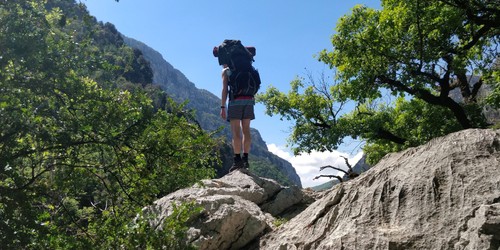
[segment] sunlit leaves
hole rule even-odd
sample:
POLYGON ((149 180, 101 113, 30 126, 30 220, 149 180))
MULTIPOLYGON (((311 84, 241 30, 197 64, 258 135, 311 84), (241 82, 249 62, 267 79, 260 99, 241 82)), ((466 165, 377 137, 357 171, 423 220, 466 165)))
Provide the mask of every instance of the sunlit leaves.
POLYGON ((258 96, 258 100, 266 105, 266 112, 270 115, 279 115, 283 118, 294 121, 295 125, 289 139, 292 144, 299 144, 294 153, 304 151, 309 152, 312 150, 331 150, 336 148, 345 135, 345 131, 336 129, 340 125, 337 121, 340 111, 344 101, 338 91, 336 91, 338 86, 329 84, 322 78, 316 81, 311 78, 307 81, 299 78, 291 82, 292 88, 287 94, 279 92, 276 88, 270 88, 264 93, 258 96))
POLYGON ((294 122, 289 142, 296 146, 295 153, 336 149, 342 143, 345 137, 351 137, 365 141, 364 151, 368 154, 368 160, 374 163, 387 153, 422 144, 435 137, 466 128, 487 126, 480 109, 484 104, 473 91, 475 82, 492 85, 492 93, 486 102, 498 106, 499 101, 498 68, 493 65, 499 59, 498 14, 491 6, 499 6, 489 2, 459 1, 419 0, 415 1, 383 0, 381 10, 358 5, 338 20, 331 40, 332 51, 324 50, 319 53, 318 59, 328 65, 334 72, 334 81, 322 84, 328 91, 311 81, 306 85, 302 78, 291 82, 291 91, 283 93, 271 87, 258 99, 266 106, 268 114, 280 116, 294 122), (449 98, 453 88, 463 94, 463 103, 449 98), (347 103, 353 104, 342 111, 347 103))
POLYGON ((479 56, 490 56, 496 52, 482 50, 490 42, 489 34, 482 37, 477 41, 476 45, 463 51, 463 46, 470 43, 472 38, 480 27, 465 19, 465 11, 437 1, 382 1, 383 10, 375 10, 360 6, 355 7, 350 14, 341 18, 337 24, 336 32, 332 37, 333 52, 323 51, 319 59, 334 68, 338 69, 338 76, 340 80, 359 90, 351 93, 352 99, 373 97, 375 89, 387 86, 372 84, 380 74, 398 80, 407 85, 422 88, 432 87, 435 82, 432 78, 419 77, 414 73, 420 71, 430 75, 434 74, 442 76, 446 70, 457 71, 470 68, 473 63, 480 64, 491 62, 492 58, 479 58, 479 56), (447 65, 444 58, 454 53, 453 65, 447 65))
POLYGON ((444 108, 433 106, 418 99, 408 100, 399 97, 394 103, 388 105, 384 105, 370 111, 353 113, 352 122, 356 124, 362 124, 367 127, 359 130, 360 136, 366 140, 366 144, 363 149, 367 156, 367 161, 373 164, 379 161, 385 154, 420 145, 425 143, 432 139, 455 131, 460 130, 460 126, 453 118, 453 114, 448 110, 444 108), (375 128, 379 128, 388 131, 397 136, 406 140, 403 144, 392 142, 379 136, 375 128))
MULTIPOLYGON (((217 142, 199 128, 182 106, 172 102, 166 107, 156 105, 149 95, 166 95, 153 88, 144 91, 143 86, 149 83, 131 84, 124 73, 131 72, 135 79, 148 80, 147 64, 135 60, 138 55, 131 49, 123 46, 120 35, 111 27, 97 24, 72 2, 54 0, 49 2, 31 1, 4 1, 0 6, 0 46, 0 118, 2 122, 0 129, 0 218, 0 245, 6 248, 28 248, 33 247, 47 249, 80 249, 90 244, 97 247, 110 248, 112 244, 102 238, 116 239, 126 234, 126 225, 130 223, 139 209, 161 196, 215 174, 213 167, 217 162, 217 142), (98 225, 113 217, 113 224, 98 225), (114 228, 125 231, 115 232, 114 228)), ((151 233, 143 230, 138 233, 151 233)))

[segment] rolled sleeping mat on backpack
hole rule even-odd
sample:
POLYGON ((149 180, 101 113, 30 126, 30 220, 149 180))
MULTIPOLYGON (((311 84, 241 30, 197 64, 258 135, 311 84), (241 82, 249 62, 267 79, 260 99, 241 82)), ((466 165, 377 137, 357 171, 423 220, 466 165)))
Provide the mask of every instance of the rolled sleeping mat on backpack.
MULTIPOLYGON (((245 46, 245 48, 253 55, 251 56, 255 56, 256 54, 256 48, 252 46, 245 46)), ((214 46, 213 51, 213 53, 214 57, 218 57, 218 51, 219 47, 218 46, 214 46)))

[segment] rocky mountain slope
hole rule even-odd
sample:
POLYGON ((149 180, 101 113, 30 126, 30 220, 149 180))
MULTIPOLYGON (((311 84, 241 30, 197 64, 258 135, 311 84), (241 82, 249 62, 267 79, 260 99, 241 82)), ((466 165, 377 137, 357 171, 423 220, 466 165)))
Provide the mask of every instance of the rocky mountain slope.
POLYGON ((500 130, 466 130, 435 139, 425 145, 389 155, 359 178, 335 187, 322 199, 313 204, 305 211, 278 230, 261 239, 261 249, 278 249, 285 246, 300 249, 498 249, 500 245, 500 130))
MULTIPOLYGON (((140 50, 143 54, 145 59, 150 62, 150 65, 153 71, 153 83, 158 85, 167 92, 169 96, 177 102, 181 103, 189 99, 189 101, 186 107, 196 111, 196 117, 202 128, 208 131, 214 131, 223 126, 221 134, 231 139, 229 125, 220 119, 219 114, 220 98, 208 91, 203 89, 198 89, 195 84, 189 81, 184 74, 175 68, 163 58, 161 54, 140 41, 130 38, 124 37, 125 43, 132 47, 140 50)), ((252 129, 252 153, 253 161, 265 166, 258 170, 260 175, 278 180, 286 179, 291 183, 301 188, 301 183, 300 179, 292 165, 287 161, 275 155, 268 151, 267 146, 257 129, 252 129), (264 167, 266 172, 259 172, 264 167)), ((231 155, 226 155, 224 163, 224 168, 219 171, 219 176, 226 174, 232 162, 231 155)))
POLYGON ((189 241, 201 249, 419 249, 500 249, 500 130, 486 130, 472 129, 458 132, 434 140, 424 145, 388 155, 377 164, 357 178, 339 184, 327 191, 311 193, 300 189, 283 187, 272 181, 260 178, 251 174, 237 171, 218 179, 204 181, 205 185, 177 191, 159 200, 146 210, 157 216, 155 222, 172 212, 172 202, 195 201, 205 209, 202 213, 193 218, 189 232, 189 241), (276 218, 292 218, 282 225, 276 223, 284 220, 276 218))

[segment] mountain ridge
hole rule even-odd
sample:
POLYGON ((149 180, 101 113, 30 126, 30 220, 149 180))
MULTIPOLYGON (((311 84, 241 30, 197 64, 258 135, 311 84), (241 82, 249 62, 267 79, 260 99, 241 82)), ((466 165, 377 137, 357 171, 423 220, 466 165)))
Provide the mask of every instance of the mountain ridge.
MULTIPOLYGON (((229 127, 226 122, 222 121, 218 115, 219 114, 220 98, 205 89, 200 89, 193 83, 180 71, 174 68, 171 64, 166 61, 160 53, 144 43, 132 38, 122 35, 125 44, 142 52, 145 59, 149 62, 153 72, 153 83, 159 86, 175 101, 181 103, 187 101, 186 108, 195 111, 196 118, 202 128, 207 131, 215 131, 222 128, 219 135, 231 138, 231 133, 229 127)), ((287 161, 273 154, 269 151, 265 142, 257 129, 251 128, 252 141, 251 158, 250 160, 259 165, 260 174, 266 173, 274 175, 283 176, 289 180, 291 184, 302 187, 300 179, 292 165, 287 161), (278 173, 274 171, 267 171, 266 167, 274 168, 278 173)), ((223 156, 223 169, 218 171, 219 176, 226 174, 232 162, 231 155, 227 155, 223 156)), ((277 176, 263 176, 270 178, 277 176)))

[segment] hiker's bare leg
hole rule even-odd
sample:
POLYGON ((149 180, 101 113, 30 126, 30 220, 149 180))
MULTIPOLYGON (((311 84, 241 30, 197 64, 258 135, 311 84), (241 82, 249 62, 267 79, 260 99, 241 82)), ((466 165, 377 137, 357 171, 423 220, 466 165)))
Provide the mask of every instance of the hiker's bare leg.
POLYGON ((231 119, 230 122, 231 129, 232 135, 232 142, 233 150, 234 154, 241 154, 242 146, 241 128, 240 124, 240 120, 236 119, 231 119))
POLYGON ((242 131, 243 135, 242 141, 243 145, 243 152, 245 153, 249 153, 250 151, 251 145, 251 141, 250 124, 251 120, 249 119, 243 119, 241 122, 242 131))

